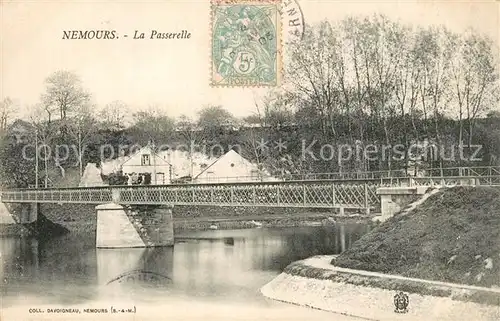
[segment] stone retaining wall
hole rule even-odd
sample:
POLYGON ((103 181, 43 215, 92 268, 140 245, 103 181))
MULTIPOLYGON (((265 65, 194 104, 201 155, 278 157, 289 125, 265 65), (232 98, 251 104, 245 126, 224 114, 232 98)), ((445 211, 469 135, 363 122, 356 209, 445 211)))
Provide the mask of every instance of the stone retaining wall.
POLYGON ((379 320, 500 320, 500 289, 491 289, 432 281, 414 279, 371 272, 337 268, 329 264, 333 256, 311 258, 293 263, 287 267, 283 273, 262 288, 261 292, 267 297, 277 300, 363 318, 379 320), (408 293, 410 302, 408 314, 399 314, 394 312, 393 297, 400 291, 408 293))

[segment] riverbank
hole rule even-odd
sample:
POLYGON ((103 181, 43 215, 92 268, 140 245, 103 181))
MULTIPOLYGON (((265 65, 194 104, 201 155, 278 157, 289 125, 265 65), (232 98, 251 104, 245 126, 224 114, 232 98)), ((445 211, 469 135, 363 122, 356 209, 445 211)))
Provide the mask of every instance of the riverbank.
MULTIPOLYGON (((346 223, 363 223, 370 222, 371 216, 366 216, 355 213, 340 215, 334 211, 308 209, 252 207, 225 207, 203 206, 175 206, 173 210, 174 230, 207 230, 216 227, 220 229, 238 229, 260 227, 291 227, 314 226, 331 226, 339 222, 346 223)), ((41 204, 40 211, 51 221, 62 225, 71 232, 84 233, 95 233, 96 227, 96 220, 95 205, 89 204, 41 204)))
POLYGON ((276 300, 371 320, 477 320, 497 320, 500 316, 500 289, 490 289, 416 279, 378 273, 341 268, 331 265, 332 256, 320 256, 292 263, 277 277, 261 289, 262 294, 267 297, 276 300), (400 291, 409 292, 409 301, 408 312, 403 314, 394 313, 394 295, 400 291), (489 305, 473 302, 479 300, 483 302, 488 301, 489 305))
MULTIPOLYGON (((297 227, 320 226, 333 226, 338 223, 364 223, 372 224, 371 220, 372 216, 366 216, 355 213, 340 215, 334 212, 326 211, 279 208, 245 208, 198 206, 176 206, 173 211, 174 231, 199 230, 207 230, 215 228, 219 230, 232 229, 243 229, 261 227, 297 227)), ((28 236, 43 235, 47 237, 54 235, 60 235, 68 232, 72 233, 95 234, 97 221, 95 205, 91 204, 70 204, 42 203, 39 209, 39 222, 35 224, 22 225, 16 224, 0 224, 0 236, 28 236)))
MULTIPOLYGON (((44 239, 48 239, 55 236, 59 236, 69 232, 69 230, 62 225, 54 222, 46 217, 46 216, 39 212, 38 214, 38 218, 35 222, 29 223, 19 224, 15 223, 15 220, 12 220, 14 223, 9 222, 8 224, 0 224, 0 236, 5 237, 15 236, 28 237, 38 237, 44 239)), ((20 209, 13 209, 12 210, 17 211, 20 209)))
POLYGON ((369 232, 337 257, 315 257, 288 265, 282 274, 263 288, 262 292, 265 296, 278 300, 376 320, 500 320, 500 188, 478 186, 474 187, 458 186, 440 190, 410 210, 402 211, 369 232), (410 310, 404 314, 394 314, 393 296, 401 290, 409 294, 410 310))
POLYGON ((371 221, 368 217, 352 216, 336 216, 334 219, 332 216, 316 215, 309 213, 303 213, 292 216, 273 215, 261 216, 249 216, 237 218, 224 219, 220 218, 194 218, 188 219, 174 218, 174 230, 204 230, 216 228, 217 229, 240 229, 260 227, 297 227, 320 226, 333 226, 339 223, 367 223, 371 221))
POLYGON ((480 186, 474 187, 458 186, 444 189, 431 196, 420 205, 410 212, 397 214, 364 236, 349 249, 343 253, 332 263, 340 267, 399 275, 409 277, 487 287, 500 287, 500 188, 480 186))

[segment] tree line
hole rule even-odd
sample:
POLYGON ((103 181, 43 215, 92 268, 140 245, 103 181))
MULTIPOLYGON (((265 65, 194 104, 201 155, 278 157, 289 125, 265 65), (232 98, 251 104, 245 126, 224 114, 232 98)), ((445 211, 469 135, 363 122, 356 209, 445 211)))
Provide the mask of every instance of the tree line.
MULTIPOLYGON (((441 146, 462 145, 469 146, 477 142, 481 133, 474 133, 479 118, 492 111, 498 112, 499 90, 498 50, 487 37, 470 30, 460 34, 454 33, 444 27, 414 27, 377 15, 363 18, 349 17, 335 24, 326 21, 313 28, 307 29, 302 41, 296 41, 289 46, 287 73, 289 86, 279 97, 286 104, 295 106, 295 114, 300 113, 300 118, 318 125, 321 136, 333 141, 363 144, 377 142, 388 144, 400 143, 407 146, 412 142, 426 138, 441 146)), ((377 164, 363 162, 359 165, 364 169, 391 169, 395 167, 408 166, 409 155, 405 155, 403 164, 393 164, 391 156, 377 164)), ((438 160, 436 166, 443 166, 443 160, 438 160)))
MULTIPOLYGON (((326 21, 306 28, 304 37, 286 45, 284 86, 272 90, 260 101, 256 101, 254 113, 240 120, 222 106, 204 106, 194 119, 187 116, 173 118, 156 105, 139 111, 121 101, 111 102, 99 110, 77 75, 67 71, 58 71, 46 78, 46 86, 38 104, 30 107, 28 140, 51 146, 70 141, 76 146, 74 159, 63 164, 45 158, 40 162, 41 174, 46 182, 54 169, 61 172, 72 163, 77 164, 81 176, 86 162, 99 162, 98 146, 104 144, 116 146, 127 144, 143 145, 150 141, 170 145, 195 143, 206 146, 239 146, 243 155, 274 174, 387 170, 397 169, 407 172, 421 168, 440 168, 454 166, 497 165, 500 154, 499 66, 498 49, 489 38, 470 30, 457 34, 441 26, 417 27, 391 20, 384 16, 377 15, 369 17, 350 17, 334 23, 326 21), (404 153, 395 158, 390 148, 385 158, 371 159, 363 155, 342 163, 334 159, 320 160, 304 157, 304 144, 315 141, 310 150, 318 154, 326 144, 334 146, 346 145, 365 148, 369 145, 402 145, 404 153), (429 157, 415 163, 415 151, 410 151, 409 145, 423 142, 440 147, 448 155, 459 145, 467 156, 472 156, 472 145, 482 145, 479 162, 461 158, 429 157), (278 149, 272 144, 282 140, 287 142, 286 148, 278 149), (269 142, 263 149, 262 142, 269 142)), ((11 177, 15 168, 24 179, 18 177, 7 179, 15 185, 27 184, 31 179, 33 163, 26 163, 26 171, 14 167, 27 161, 11 157, 20 153, 21 145, 3 135, 2 152, 2 176, 11 177)), ((6 98, 0 105, 0 131, 5 132, 14 120, 12 116, 13 100, 6 98)))

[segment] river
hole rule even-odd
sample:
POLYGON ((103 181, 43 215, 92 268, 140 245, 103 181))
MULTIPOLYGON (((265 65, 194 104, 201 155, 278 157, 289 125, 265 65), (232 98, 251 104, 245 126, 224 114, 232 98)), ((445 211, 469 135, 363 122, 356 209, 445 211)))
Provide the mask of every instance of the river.
POLYGON ((340 253, 368 231, 368 226, 361 224, 338 224, 334 227, 263 228, 235 230, 188 231, 176 233, 175 247, 142 249, 95 249, 95 235, 81 235, 73 233, 43 241, 34 239, 0 238, 1 249, 2 309, 21 308, 18 313, 31 313, 30 317, 36 319, 36 312, 47 314, 47 309, 69 307, 107 309, 121 304, 137 313, 160 307, 163 315, 170 313, 169 318, 190 319, 209 318, 219 319, 255 319, 260 313, 270 319, 284 319, 351 320, 349 317, 272 301, 263 297, 258 290, 280 273, 291 262, 314 255, 340 253))

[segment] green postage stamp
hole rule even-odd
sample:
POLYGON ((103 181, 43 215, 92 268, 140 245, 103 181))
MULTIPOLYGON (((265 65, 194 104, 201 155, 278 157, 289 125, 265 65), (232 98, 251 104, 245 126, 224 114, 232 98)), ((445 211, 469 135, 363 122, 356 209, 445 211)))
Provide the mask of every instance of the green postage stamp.
POLYGON ((252 86, 278 86, 280 81, 282 64, 281 41, 281 17, 279 12, 281 1, 269 0, 254 1, 238 0, 212 0, 211 5, 212 14, 211 25, 212 36, 211 41, 211 86, 234 86, 239 87, 252 86))

